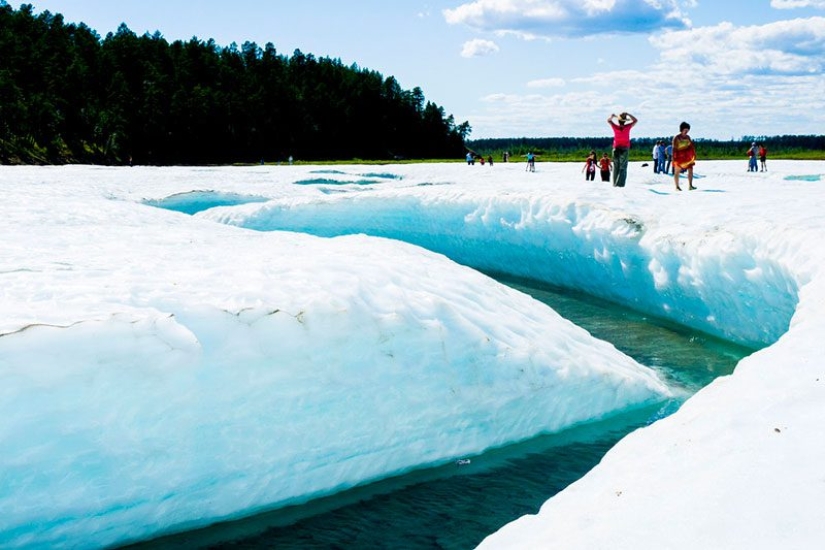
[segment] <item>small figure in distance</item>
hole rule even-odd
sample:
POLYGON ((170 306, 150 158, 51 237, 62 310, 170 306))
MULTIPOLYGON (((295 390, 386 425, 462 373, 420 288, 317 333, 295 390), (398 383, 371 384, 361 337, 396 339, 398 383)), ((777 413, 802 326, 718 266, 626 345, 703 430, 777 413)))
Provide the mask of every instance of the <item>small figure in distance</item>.
POLYGON ((659 172, 659 146, 661 142, 657 140, 654 144, 652 150, 652 162, 654 174, 659 172))
POLYGON ((759 156, 761 167, 761 171, 767 171, 766 163, 767 149, 764 143, 759 145, 759 156))
POLYGON ((494 156, 490 155, 488 157, 488 162, 490 166, 493 166, 493 157, 494 156))
POLYGON ((630 143, 630 131, 638 121, 636 117, 626 112, 622 112, 618 116, 615 114, 611 114, 607 121, 613 130, 614 134, 613 147, 613 187, 624 187, 626 182, 630 143), (618 125, 612 121, 615 117, 617 119, 618 125))
POLYGON ((757 162, 758 156, 758 151, 757 142, 753 141, 751 146, 747 153, 749 158, 748 171, 752 171, 754 172, 758 171, 758 166, 757 162))
POLYGON ((692 185, 693 177, 693 167, 695 164, 695 147, 688 133, 690 129, 690 125, 686 122, 680 123, 680 132, 672 140, 673 156, 672 162, 674 169, 674 175, 675 187, 677 191, 682 191, 679 182, 680 172, 686 170, 688 174, 689 191, 697 188, 692 185))
POLYGON ((657 145, 658 151, 658 173, 667 173, 666 168, 666 156, 665 140, 659 140, 657 145))
POLYGON ((586 181, 594 181, 595 177, 596 167, 597 161, 596 154, 595 150, 591 150, 586 159, 585 164, 581 170, 585 173, 586 181))
POLYGON ((611 160, 605 151, 599 161, 600 171, 601 177, 601 181, 606 182, 610 182, 611 160))
POLYGON ((527 168, 526 170, 531 172, 535 172, 535 156, 532 152, 528 152, 526 156, 527 158, 527 168))

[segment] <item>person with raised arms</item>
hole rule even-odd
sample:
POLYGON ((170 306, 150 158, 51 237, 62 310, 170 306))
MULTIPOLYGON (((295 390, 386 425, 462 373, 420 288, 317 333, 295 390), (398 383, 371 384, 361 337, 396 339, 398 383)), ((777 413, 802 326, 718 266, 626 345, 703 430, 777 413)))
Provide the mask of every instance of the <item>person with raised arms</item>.
POLYGON ((630 143, 630 131, 638 121, 636 117, 626 112, 622 112, 618 116, 615 114, 611 114, 607 121, 613 130, 614 134, 613 147, 613 187, 624 187, 626 182, 630 143), (617 123, 613 122, 613 118, 617 119, 617 123))

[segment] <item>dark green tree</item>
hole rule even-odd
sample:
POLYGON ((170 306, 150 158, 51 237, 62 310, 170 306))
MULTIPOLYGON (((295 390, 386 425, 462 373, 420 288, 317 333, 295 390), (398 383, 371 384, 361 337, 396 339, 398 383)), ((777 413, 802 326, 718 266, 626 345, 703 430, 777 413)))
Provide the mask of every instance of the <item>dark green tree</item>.
POLYGON ((291 58, 279 54, 271 43, 262 48, 253 42, 221 48, 211 40, 166 41, 160 32, 138 36, 124 24, 103 39, 85 25, 66 24, 61 15, 35 14, 31 5, 24 4, 16 12, 4 0, 0 2, 0 162, 123 162, 131 158, 142 164, 255 162, 261 159, 282 160, 291 155, 301 159, 382 159, 428 157, 460 158, 470 127, 466 122, 459 126, 440 107, 427 101, 420 87, 405 92, 393 78, 330 58, 319 58, 296 49, 291 58))

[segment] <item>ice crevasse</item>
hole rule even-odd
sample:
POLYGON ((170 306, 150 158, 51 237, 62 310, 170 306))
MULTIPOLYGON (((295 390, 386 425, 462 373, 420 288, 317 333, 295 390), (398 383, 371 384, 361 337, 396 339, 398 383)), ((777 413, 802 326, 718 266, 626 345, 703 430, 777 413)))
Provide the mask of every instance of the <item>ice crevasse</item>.
POLYGON ((0 333, 0 499, 0 547, 99 547, 142 539, 305 500, 420 467, 437 464, 667 398, 671 391, 650 371, 537 302, 439 254, 390 239, 353 235, 329 239, 296 233, 251 231, 154 208, 113 195, 121 181, 91 167, 42 172, 30 169, 3 172, 0 271, 3 282, 0 333))

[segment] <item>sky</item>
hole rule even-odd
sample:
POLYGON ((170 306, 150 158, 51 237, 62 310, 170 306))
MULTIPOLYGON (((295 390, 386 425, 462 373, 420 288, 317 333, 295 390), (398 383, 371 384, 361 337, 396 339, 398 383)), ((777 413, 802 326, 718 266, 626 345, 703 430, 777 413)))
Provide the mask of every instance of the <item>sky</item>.
POLYGON ((67 22, 84 22, 103 37, 123 23, 138 34, 160 32, 167 40, 214 39, 219 46, 272 43, 281 54, 291 55, 296 48, 319 57, 331 57, 396 78, 404 90, 420 86, 427 99, 439 105, 459 123, 467 120, 473 128, 469 138, 599 136, 609 133, 605 120, 612 113, 627 111, 638 117, 637 136, 672 137, 683 119, 691 124, 693 137, 719 139, 794 134, 822 134, 825 123, 825 0, 481 0, 469 1, 365 0, 357 2, 306 0, 302 2, 146 0, 36 0, 33 8, 63 14, 67 22))

